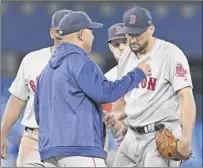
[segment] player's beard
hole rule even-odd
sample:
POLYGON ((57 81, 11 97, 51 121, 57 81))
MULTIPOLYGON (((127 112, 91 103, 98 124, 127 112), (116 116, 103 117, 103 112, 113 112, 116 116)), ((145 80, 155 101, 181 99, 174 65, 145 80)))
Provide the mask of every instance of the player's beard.
POLYGON ((148 41, 145 42, 145 43, 141 45, 137 43, 133 42, 130 42, 129 45, 130 48, 133 53, 137 54, 138 53, 143 54, 144 53, 146 48, 148 44, 148 41))
POLYGON ((55 39, 57 45, 61 44, 63 40, 61 37, 57 36, 55 39))
POLYGON ((55 38, 58 40, 63 40, 62 37, 58 36, 55 38))

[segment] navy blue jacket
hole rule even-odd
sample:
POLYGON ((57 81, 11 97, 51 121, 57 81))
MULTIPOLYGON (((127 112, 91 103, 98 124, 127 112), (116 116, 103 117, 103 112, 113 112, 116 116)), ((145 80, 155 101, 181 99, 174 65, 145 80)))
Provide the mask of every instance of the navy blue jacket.
POLYGON ((67 43, 63 43, 57 47, 55 52, 49 62, 49 63, 42 72, 39 78, 35 94, 34 104, 36 120, 39 126, 39 151, 42 160, 54 156, 64 155, 69 156, 84 156, 104 158, 104 139, 103 114, 101 104, 104 103, 113 102, 123 96, 137 85, 145 78, 145 74, 141 69, 137 68, 121 79, 115 82, 111 82, 106 79, 99 68, 88 56, 84 50, 72 44, 67 43))

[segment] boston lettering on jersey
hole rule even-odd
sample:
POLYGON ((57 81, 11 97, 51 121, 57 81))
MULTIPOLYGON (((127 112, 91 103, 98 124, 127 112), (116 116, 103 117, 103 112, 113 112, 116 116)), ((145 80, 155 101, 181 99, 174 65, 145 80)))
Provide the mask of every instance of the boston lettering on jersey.
POLYGON ((141 82, 136 88, 141 88, 139 87, 144 88, 148 88, 146 89, 154 91, 155 89, 157 78, 149 77, 150 78, 146 78, 143 80, 141 82))
POLYGON ((35 92, 36 86, 37 81, 39 76, 36 77, 36 83, 34 80, 30 80, 30 84, 29 82, 31 88, 33 91, 34 92, 35 92))
MULTIPOLYGON (((148 88, 146 89, 154 91, 155 89, 157 78, 149 77, 150 78, 146 78, 143 80, 141 82, 136 88, 141 88, 139 87, 144 88, 148 88)), ((36 86, 37 81, 39 76, 36 77, 36 83, 34 80, 30 80, 30 84, 29 82, 31 88, 33 91, 34 92, 35 92, 36 86)))

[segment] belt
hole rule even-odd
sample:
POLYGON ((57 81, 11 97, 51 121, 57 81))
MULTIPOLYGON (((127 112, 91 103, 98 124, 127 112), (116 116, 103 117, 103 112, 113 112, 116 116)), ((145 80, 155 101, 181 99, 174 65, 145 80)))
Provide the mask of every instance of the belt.
POLYGON ((38 129, 36 128, 25 127, 25 131, 27 132, 31 132, 38 131, 38 129))
POLYGON ((155 123, 153 124, 148 125, 141 127, 131 127, 130 125, 130 128, 134 131, 139 134, 145 134, 161 130, 165 127, 165 125, 160 123, 155 123))

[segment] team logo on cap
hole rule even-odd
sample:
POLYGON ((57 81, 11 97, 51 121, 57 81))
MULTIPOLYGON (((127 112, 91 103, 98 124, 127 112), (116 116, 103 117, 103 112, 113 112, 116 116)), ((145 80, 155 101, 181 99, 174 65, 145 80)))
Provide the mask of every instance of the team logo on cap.
POLYGON ((129 24, 135 24, 136 22, 136 16, 134 15, 130 15, 130 19, 129 24))
POLYGON ((115 33, 117 33, 121 30, 121 26, 117 26, 115 27, 116 31, 115 33))

